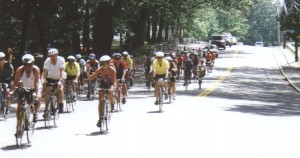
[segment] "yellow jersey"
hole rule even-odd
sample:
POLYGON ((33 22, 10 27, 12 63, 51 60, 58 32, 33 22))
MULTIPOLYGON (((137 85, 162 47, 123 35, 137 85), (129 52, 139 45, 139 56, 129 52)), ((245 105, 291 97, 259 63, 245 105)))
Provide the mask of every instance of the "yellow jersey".
POLYGON ((169 67, 169 63, 164 57, 162 60, 162 63, 160 64, 157 59, 154 60, 152 66, 152 68, 156 70, 156 75, 165 75, 166 73, 166 69, 169 69, 170 65, 169 67))
POLYGON ((126 61, 122 56, 122 60, 126 62, 127 66, 128 69, 132 69, 133 66, 133 62, 131 58, 129 57, 126 58, 126 61))
POLYGON ((74 62, 74 64, 71 69, 70 65, 69 67, 69 62, 66 62, 65 65, 65 71, 67 74, 67 76, 76 76, 78 71, 80 71, 80 67, 78 63, 76 62, 74 62), (75 67, 73 66, 75 65, 75 67))

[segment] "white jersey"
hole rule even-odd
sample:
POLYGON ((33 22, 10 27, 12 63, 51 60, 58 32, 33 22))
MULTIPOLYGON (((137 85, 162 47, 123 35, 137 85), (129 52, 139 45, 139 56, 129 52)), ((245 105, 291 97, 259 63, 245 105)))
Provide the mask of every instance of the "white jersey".
MULTIPOLYGON (((34 78, 35 78, 34 74, 33 70, 34 72, 33 68, 32 69, 29 76, 27 77, 25 70, 24 71, 20 79, 22 82, 24 87, 30 88, 34 88, 32 89, 36 88, 34 86, 34 78)), ((40 80, 39 78, 38 84, 39 82, 39 86, 41 85, 40 80)), ((37 70, 37 68, 35 65, 34 68, 36 68, 37 70)))
POLYGON ((63 70, 65 67, 65 59, 62 57, 58 56, 57 59, 57 61, 55 65, 52 62, 50 58, 47 58, 45 62, 44 61, 44 65, 43 69, 47 69, 48 71, 47 77, 45 78, 49 78, 55 80, 59 80, 60 78, 60 71, 61 67, 63 70))

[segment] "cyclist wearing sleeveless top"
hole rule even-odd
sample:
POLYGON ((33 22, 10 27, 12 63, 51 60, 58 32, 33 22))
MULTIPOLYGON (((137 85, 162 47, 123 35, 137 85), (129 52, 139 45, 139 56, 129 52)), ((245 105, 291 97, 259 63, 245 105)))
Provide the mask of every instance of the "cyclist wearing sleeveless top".
POLYGON ((158 82, 158 78, 163 78, 165 81, 164 85, 165 99, 166 101, 168 98, 168 85, 167 81, 169 69, 169 63, 164 57, 164 53, 162 52, 157 52, 156 54, 156 58, 153 62, 152 67, 153 73, 153 77, 155 80, 155 96, 156 98, 155 105, 158 105, 159 89, 158 82))
POLYGON ((177 67, 175 63, 171 57, 165 57, 165 59, 169 62, 170 68, 169 66, 169 71, 171 74, 171 76, 169 76, 170 80, 170 86, 172 86, 172 90, 174 91, 170 92, 173 94, 173 98, 171 99, 175 100, 176 92, 176 83, 175 85, 176 80, 175 78, 177 70, 177 67))
MULTIPOLYGON (((91 76, 100 66, 99 62, 96 60, 96 55, 94 53, 90 53, 92 54, 89 54, 89 59, 86 63, 86 70, 88 70, 90 71, 86 73, 90 73, 91 76)), ((90 91, 88 91, 87 98, 90 98, 90 91)), ((96 80, 93 80, 93 82, 96 82, 96 80)))
POLYGON ((5 110, 6 116, 9 112, 9 109, 11 101, 10 98, 11 98, 10 96, 9 89, 11 86, 12 79, 14 71, 13 67, 11 63, 12 63, 12 53, 13 53, 11 48, 9 48, 7 49, 8 53, 8 57, 9 55, 8 61, 5 60, 5 54, 2 52, 0 52, 0 82, 8 84, 7 90, 5 95, 6 99, 6 112, 5 110))
MULTIPOLYGON (((111 104, 111 109, 114 110, 114 101, 113 90, 115 86, 116 80, 116 71, 113 67, 109 65, 109 63, 111 59, 108 55, 105 55, 100 58, 101 65, 102 66, 95 70, 95 71, 91 76, 90 73, 87 73, 88 78, 89 80, 93 80, 99 76, 100 74, 101 76, 100 84, 99 89, 100 87, 99 93, 98 112, 100 114, 102 110, 101 100, 103 99, 105 93, 103 89, 100 88, 109 88, 109 93, 108 93, 111 104)), ((100 122, 98 119, 97 125, 98 127, 100 126, 100 122)))
MULTIPOLYGON (((34 113, 33 122, 37 122, 38 114, 37 114, 40 107, 40 104, 42 96, 42 91, 43 89, 40 78, 40 69, 35 65, 33 65, 35 60, 33 56, 30 54, 25 54, 22 58, 23 65, 19 67, 16 71, 14 82, 13 81, 11 92, 13 92, 17 84, 22 83, 23 87, 30 88, 34 89, 34 93, 35 92, 37 97, 37 101, 34 101, 34 113)), ((17 103, 18 107, 16 110, 16 113, 18 117, 18 111, 22 104, 22 102, 21 98, 24 97, 20 93, 18 99, 17 103)), ((19 119, 17 116, 17 120, 19 119)))
POLYGON ((77 97, 76 92, 76 88, 80 74, 80 67, 78 63, 76 62, 75 61, 75 57, 73 56, 68 56, 68 59, 67 57, 68 62, 65 63, 65 71, 67 75, 66 81, 67 79, 67 81, 71 80, 72 82, 72 87, 74 94, 73 98, 76 100, 77 100, 76 95, 77 97))
POLYGON ((77 63, 79 63, 80 68, 80 72, 79 81, 78 79, 79 83, 80 87, 81 85, 80 90, 83 92, 84 83, 83 78, 84 78, 84 74, 86 70, 85 68, 86 62, 83 58, 82 60, 82 56, 79 54, 76 55, 77 63))
MULTIPOLYGON (((127 65, 125 61, 121 60, 122 55, 119 53, 114 53, 113 55, 113 59, 112 63, 114 66, 116 70, 116 78, 117 80, 121 80, 122 83, 125 83, 125 79, 127 70, 127 65)), ((127 86, 127 84, 123 84, 122 91, 123 89, 122 94, 123 98, 122 99, 122 103, 125 104, 126 102, 127 86)), ((117 86, 119 86, 119 81, 117 81, 117 86)))

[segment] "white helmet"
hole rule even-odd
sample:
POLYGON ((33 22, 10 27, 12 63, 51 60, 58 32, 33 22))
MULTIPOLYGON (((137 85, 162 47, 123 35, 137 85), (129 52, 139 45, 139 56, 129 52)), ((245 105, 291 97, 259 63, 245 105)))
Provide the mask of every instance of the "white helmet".
POLYGON ((165 57, 166 60, 170 61, 174 60, 169 56, 165 57))
POLYGON ((156 52, 156 57, 164 57, 164 52, 156 52))
POLYGON ((103 55, 100 59, 100 62, 110 61, 111 59, 111 57, 107 55, 103 55))
POLYGON ((0 58, 4 58, 5 56, 6 55, 2 52, 0 52, 0 58))
POLYGON ((130 54, 126 51, 125 51, 121 54, 124 56, 128 56, 130 54))
POLYGON ((69 55, 67 59, 70 60, 74 60, 75 62, 75 57, 71 55, 70 56, 69 55))
POLYGON ((30 54, 25 54, 22 58, 22 62, 25 64, 30 64, 34 62, 35 60, 34 56, 30 54))
POLYGON ((48 50, 48 56, 52 56, 53 55, 58 54, 58 50, 54 48, 52 48, 48 50))
POLYGON ((77 54, 76 57, 78 59, 82 58, 83 57, 79 54, 77 54))

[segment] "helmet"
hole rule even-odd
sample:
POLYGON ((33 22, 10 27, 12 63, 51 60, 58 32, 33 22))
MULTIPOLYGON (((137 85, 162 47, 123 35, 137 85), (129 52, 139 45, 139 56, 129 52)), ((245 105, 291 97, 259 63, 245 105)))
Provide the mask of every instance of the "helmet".
POLYGON ((25 64, 30 64, 34 62, 35 60, 33 55, 29 54, 25 54, 22 58, 22 62, 25 64))
POLYGON ((5 56, 6 55, 2 52, 0 52, 0 58, 4 58, 5 56))
POLYGON ((78 59, 82 58, 83 57, 79 54, 77 54, 76 57, 78 59))
POLYGON ((119 60, 121 59, 122 55, 119 53, 115 53, 112 55, 114 59, 119 60))
POLYGON ((97 56, 93 53, 89 54, 89 57, 87 58, 91 59, 95 59, 96 57, 97 56))
POLYGON ((156 57, 164 57, 164 52, 156 52, 156 57))
POLYGON ((125 51, 121 54, 124 56, 128 56, 130 54, 126 51, 125 51))
POLYGON ((172 61, 172 58, 169 56, 168 56, 164 58, 167 59, 165 60, 172 61))
POLYGON ((58 50, 56 48, 52 48, 48 50, 48 56, 52 56, 53 55, 58 54, 58 50))
POLYGON ((69 55, 67 59, 70 60, 74 60, 75 62, 75 57, 71 55, 70 57, 69 55))
POLYGON ((100 58, 100 62, 104 62, 109 61, 111 60, 110 56, 106 55, 104 55, 100 58))
POLYGON ((165 80, 162 78, 161 77, 158 81, 158 84, 162 86, 165 84, 165 80))

